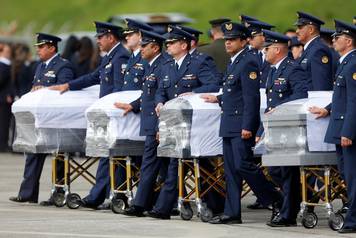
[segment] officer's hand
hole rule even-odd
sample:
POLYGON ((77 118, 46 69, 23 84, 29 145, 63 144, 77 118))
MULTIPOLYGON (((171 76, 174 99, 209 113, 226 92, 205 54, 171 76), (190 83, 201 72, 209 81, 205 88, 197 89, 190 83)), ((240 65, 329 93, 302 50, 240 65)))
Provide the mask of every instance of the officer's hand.
POLYGON ((133 108, 131 104, 117 102, 113 104, 115 105, 114 106, 117 108, 124 110, 124 111, 123 115, 126 116, 128 112, 129 114, 130 110, 131 112, 133 108))
POLYGON ((159 142, 159 132, 157 132, 156 135, 156 141, 159 142))
POLYGON ((212 103, 217 103, 218 101, 217 96, 209 94, 203 94, 200 96, 203 100, 204 99, 205 102, 212 103))
POLYGON ((265 114, 268 115, 273 113, 273 112, 277 109, 273 108, 272 109, 266 112, 265 114))
POLYGON ((244 129, 242 129, 241 134, 241 138, 244 139, 250 139, 252 136, 252 132, 244 129))
POLYGON ((255 143, 257 144, 261 139, 261 137, 257 136, 255 138, 255 143))
POLYGON ((14 101, 13 100, 12 96, 8 95, 6 97, 6 101, 9 105, 10 104, 14 101))
POLYGON ((346 137, 341 137, 341 146, 343 147, 347 147, 352 145, 352 140, 346 137))
POLYGON ((187 93, 183 93, 179 95, 179 97, 188 96, 188 95, 192 95, 195 93, 191 92, 185 92, 187 93))
POLYGON ((329 113, 325 108, 321 108, 314 106, 310 107, 309 107, 308 111, 312 113, 312 114, 316 114, 315 120, 316 119, 323 118, 328 116, 329 114, 329 113))
POLYGON ((160 112, 161 108, 162 110, 163 104, 164 103, 158 103, 155 109, 157 115, 159 118, 160 112))
POLYGON ((31 90, 31 92, 37 91, 38 90, 42 88, 43 88, 45 87, 40 85, 38 86, 33 86, 31 90))
POLYGON ((48 87, 51 91, 52 90, 60 91, 60 94, 62 94, 69 90, 69 84, 67 83, 64 84, 56 85, 48 87))

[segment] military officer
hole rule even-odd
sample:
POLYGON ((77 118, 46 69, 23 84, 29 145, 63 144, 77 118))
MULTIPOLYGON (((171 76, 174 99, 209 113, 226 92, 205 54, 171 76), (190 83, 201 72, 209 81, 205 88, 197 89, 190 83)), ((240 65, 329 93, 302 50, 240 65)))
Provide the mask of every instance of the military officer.
MULTIPOLYGON (((74 76, 74 69, 72 64, 68 61, 60 57, 58 53, 58 43, 62 39, 53 35, 42 33, 37 33, 37 42, 35 45, 37 48, 37 53, 41 61, 36 70, 33 82, 32 91, 53 85, 66 83, 72 80, 74 76)), ((10 197, 10 200, 16 202, 24 202, 37 203, 38 201, 40 177, 47 154, 37 153, 38 154, 26 153, 26 160, 23 179, 18 196, 14 197, 10 197)), ((59 182, 64 176, 63 163, 58 162, 57 171, 59 182)), ((45 206, 54 205, 51 198, 47 201, 43 201, 39 204, 45 206)))
POLYGON ((206 62, 210 68, 211 70, 215 75, 215 77, 219 79, 219 83, 221 80, 220 80, 222 77, 222 73, 220 73, 212 57, 205 54, 206 53, 199 52, 199 50, 197 48, 199 41, 199 36, 204 33, 200 31, 190 27, 177 25, 179 26, 175 26, 189 33, 194 36, 194 38, 191 42, 191 48, 189 52, 190 55, 197 58, 198 59, 206 62))
MULTIPOLYGON (((217 92, 219 89, 218 84, 218 80, 211 71, 207 63, 197 59, 189 54, 191 40, 195 37, 190 34, 176 27, 170 26, 169 32, 166 38, 167 52, 173 57, 173 61, 166 61, 161 70, 161 78, 155 99, 156 103, 156 107, 155 109, 158 115, 164 103, 179 96, 180 95, 188 93, 217 92)), ((166 179, 156 202, 152 210, 148 212, 148 216, 161 219, 170 219, 170 213, 178 197, 177 188, 178 164, 177 159, 171 159, 169 165, 166 179)))
POLYGON ((333 72, 333 74, 334 76, 337 69, 339 57, 340 57, 333 47, 332 42, 333 37, 332 36, 335 32, 336 31, 327 28, 321 27, 320 32, 320 36, 324 43, 329 47, 332 54, 333 72))
MULTIPOLYGON (((68 83, 51 87, 51 89, 61 91, 62 93, 68 90, 79 90, 96 84, 100 84, 100 98, 107 95, 122 88, 125 69, 129 58, 129 53, 120 42, 122 38, 122 28, 111 23, 99 22, 95 22, 97 42, 101 52, 106 52, 106 56, 103 58, 101 63, 95 71, 89 74, 80 77, 68 83)), ((103 203, 105 199, 109 194, 110 190, 109 163, 109 158, 101 158, 98 167, 96 175, 96 183, 92 188, 87 196, 80 201, 80 206, 97 209, 99 205, 103 203)))
POLYGON ((327 131, 325 137, 325 142, 335 144, 339 171, 343 174, 346 181, 347 191, 349 202, 344 224, 343 228, 338 231, 341 233, 356 233, 356 177, 355 173, 356 165, 355 159, 356 153, 356 146, 355 142, 356 128, 355 120, 356 112, 356 50, 356 26, 340 21, 335 20, 336 33, 334 34, 333 45, 336 51, 340 54, 339 65, 336 72, 335 77, 334 91, 331 104, 324 108, 312 107, 308 110, 316 114, 316 119, 330 115, 330 119, 327 131))
POLYGON ((266 29, 269 30, 273 28, 274 26, 264 22, 260 21, 252 21, 246 20, 246 23, 250 32, 249 43, 249 47, 253 54, 257 54, 256 55, 260 63, 260 87, 265 89, 266 83, 267 74, 269 70, 269 63, 265 60, 265 56, 263 52, 263 48, 265 40, 265 38, 263 34, 262 29, 266 29))
POLYGON ((259 126, 260 120, 259 63, 255 56, 249 52, 247 45, 247 39, 249 36, 249 32, 247 28, 241 24, 232 22, 222 24, 222 29, 224 33, 226 51, 232 57, 224 78, 223 95, 217 96, 207 94, 202 96, 205 101, 213 103, 219 103, 222 109, 220 128, 220 135, 223 139, 224 168, 226 181, 226 196, 224 213, 219 216, 213 217, 209 222, 213 224, 237 224, 241 223, 241 200, 242 182, 244 178, 263 205, 274 204, 275 208, 280 201, 282 196, 275 189, 271 183, 267 181, 261 170, 254 164, 252 148, 255 143, 254 137, 259 126))
POLYGON ((301 66, 308 74, 308 90, 312 91, 316 91, 331 90, 333 82, 332 79, 333 67, 331 50, 323 43, 320 38, 320 26, 325 23, 318 18, 303 12, 298 12, 298 19, 295 24, 297 27, 297 31, 296 31, 298 39, 304 46, 304 51, 301 56, 297 61, 301 66))
MULTIPOLYGON (((306 72, 291 58, 288 57, 288 43, 290 39, 282 34, 263 29, 263 33, 266 39, 265 48, 266 59, 271 65, 270 70, 268 74, 266 86, 267 106, 266 113, 270 112, 274 107, 289 101, 308 97, 306 84, 307 80, 306 72)), ((299 210, 301 197, 300 192, 300 181, 299 167, 294 167, 280 167, 280 174, 281 186, 284 198, 282 206, 278 215, 275 218, 266 224, 273 227, 280 226, 292 226, 296 225, 296 218, 299 210)))
POLYGON ((146 60, 141 58, 140 47, 141 35, 140 30, 144 30, 151 31, 154 29, 147 24, 139 21, 128 18, 126 18, 127 28, 123 33, 125 36, 127 43, 127 45, 132 52, 127 64, 124 77, 124 83, 121 89, 116 89, 116 91, 137 90, 141 90, 142 84, 143 75, 144 75, 147 64, 146 60))
POLYGON ((303 49, 303 44, 300 42, 296 36, 290 38, 289 48, 291 53, 291 57, 292 55, 294 59, 295 60, 299 59, 303 52, 304 48, 303 49))
POLYGON ((198 47, 198 51, 202 53, 204 53, 212 57, 214 60, 220 73, 224 73, 226 70, 226 66, 228 62, 229 59, 229 55, 225 52, 224 47, 223 33, 222 32, 220 26, 225 22, 227 22, 231 20, 227 18, 219 18, 217 19, 213 19, 208 22, 211 24, 211 33, 213 40, 213 42, 209 44, 204 46, 198 47))
POLYGON ((152 209, 152 196, 155 183, 164 158, 157 158, 157 149, 158 143, 156 136, 158 125, 158 118, 155 109, 155 96, 161 77, 161 68, 165 59, 161 52, 165 38, 162 36, 152 31, 141 30, 142 37, 141 46, 141 52, 142 58, 148 62, 148 66, 143 77, 143 84, 142 88, 143 92, 140 98, 129 104, 117 102, 115 106, 124 110, 125 110, 125 114, 131 111, 135 113, 141 113, 140 136, 146 136, 145 145, 140 174, 140 179, 134 201, 132 206, 125 211, 124 214, 130 216, 143 216, 143 211, 152 209))

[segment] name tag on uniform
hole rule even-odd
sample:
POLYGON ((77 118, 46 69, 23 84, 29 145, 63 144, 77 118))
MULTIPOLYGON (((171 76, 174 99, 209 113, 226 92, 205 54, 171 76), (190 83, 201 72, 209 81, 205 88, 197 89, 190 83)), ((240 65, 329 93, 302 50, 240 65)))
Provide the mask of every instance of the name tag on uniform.
POLYGON ((228 75, 227 79, 231 80, 232 78, 233 80, 234 76, 235 75, 232 74, 228 75))
POLYGON ((305 58, 301 61, 302 64, 306 64, 308 60, 309 59, 305 58))
POLYGON ((143 64, 139 63, 137 63, 132 67, 135 69, 139 70, 143 70, 144 68, 143 69, 143 64))
POLYGON ((286 84, 286 82, 285 78, 279 78, 275 80, 274 83, 276 85, 282 85, 286 84))
POLYGON ((184 80, 195 80, 196 78, 196 76, 192 74, 189 74, 185 75, 181 78, 184 80))
POLYGON ((55 71, 47 71, 46 75, 45 73, 44 76, 48 77, 55 78, 56 76, 54 72, 55 71))
POLYGON ((155 74, 151 74, 147 76, 146 79, 147 80, 152 81, 156 81, 156 78, 155 74))
POLYGON ((121 67, 121 73, 124 74, 125 70, 126 70, 127 64, 122 64, 121 67))

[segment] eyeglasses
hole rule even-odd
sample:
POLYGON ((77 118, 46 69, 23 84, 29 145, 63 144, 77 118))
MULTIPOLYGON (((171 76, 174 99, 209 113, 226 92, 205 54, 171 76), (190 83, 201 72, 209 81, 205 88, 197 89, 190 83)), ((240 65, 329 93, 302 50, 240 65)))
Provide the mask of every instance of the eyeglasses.
POLYGON ((352 39, 351 38, 343 36, 344 35, 335 35, 337 36, 333 36, 333 40, 336 41, 341 38, 343 38, 348 40, 352 39))
POLYGON ((281 48, 278 46, 267 46, 269 47, 265 47, 264 50, 265 51, 267 51, 272 48, 281 48))

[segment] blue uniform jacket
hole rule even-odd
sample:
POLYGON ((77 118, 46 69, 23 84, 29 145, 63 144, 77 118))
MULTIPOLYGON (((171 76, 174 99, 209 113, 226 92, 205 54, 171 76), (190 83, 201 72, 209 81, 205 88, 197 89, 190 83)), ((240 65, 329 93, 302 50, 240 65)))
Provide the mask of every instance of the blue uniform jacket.
POLYGON ((269 77, 267 80, 266 86, 267 105, 266 112, 279 105, 293 100, 304 98, 308 98, 307 87, 307 76, 305 71, 292 59, 287 57, 281 63, 271 79, 269 77))
POLYGON ((222 81, 223 75, 218 69, 215 63, 213 58, 204 53, 199 52, 198 50, 194 50, 191 55, 193 57, 197 58, 198 60, 205 61, 208 65, 211 70, 215 76, 219 81, 219 85, 222 85, 222 81))
POLYGON ((151 135, 155 135, 157 131, 158 122, 158 118, 155 111, 155 96, 160 80, 162 63, 166 60, 163 55, 160 55, 146 71, 143 77, 142 94, 140 98, 130 103, 132 105, 134 114, 141 112, 140 135, 143 136, 151 135))
POLYGON ((138 53, 135 57, 132 53, 127 63, 126 69, 125 72, 123 84, 121 88, 116 88, 115 91, 140 90, 141 90, 143 81, 143 77, 145 72, 145 70, 148 66, 148 64, 145 60, 141 58, 141 53, 138 53))
POLYGON ((58 55, 52 59, 46 67, 44 62, 41 63, 37 65, 33 82, 33 86, 44 86, 46 87, 59 84, 63 84, 68 82, 70 81, 75 77, 74 72, 74 68, 72 64, 67 60, 62 58, 58 55))
POLYGON ((191 92, 199 93, 208 92, 219 92, 218 80, 212 72, 207 63, 203 61, 197 59, 188 54, 187 54, 184 59, 178 71, 176 70, 174 60, 169 60, 164 63, 161 70, 161 78, 158 90, 156 94, 156 104, 160 103, 164 103, 167 101, 177 97, 182 93, 191 92))
POLYGON ((256 133, 259 126, 260 118, 260 94, 259 90, 260 86, 259 71, 259 63, 257 60, 256 56, 249 52, 248 48, 246 47, 227 68, 227 71, 224 77, 223 90, 223 94, 218 96, 219 104, 222 110, 220 126, 220 137, 233 137, 241 135, 241 130, 244 129, 256 133))
POLYGON ((352 51, 354 52, 349 53, 343 61, 339 66, 336 73, 335 78, 334 90, 332 99, 332 103, 327 108, 330 112, 330 119, 327 131, 325 137, 325 142, 330 143, 337 144, 341 144, 340 139, 342 137, 346 137, 354 141, 356 136, 356 66, 356 51, 352 51))
POLYGON ((120 44, 113 49, 113 51, 109 53, 111 54, 106 56, 102 59, 101 63, 97 69, 93 72, 82 76, 70 82, 69 85, 70 90, 79 90, 93 85, 100 84, 100 97, 107 95, 121 88, 123 84, 123 78, 129 56, 129 52, 120 44))
POLYGON ((309 44, 307 48, 302 54, 300 58, 298 58, 297 63, 307 72, 308 80, 308 91, 325 91, 332 90, 333 80, 333 59, 331 51, 329 47, 323 43, 319 36, 309 44))

